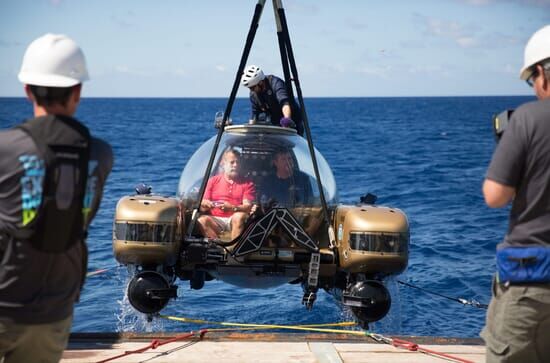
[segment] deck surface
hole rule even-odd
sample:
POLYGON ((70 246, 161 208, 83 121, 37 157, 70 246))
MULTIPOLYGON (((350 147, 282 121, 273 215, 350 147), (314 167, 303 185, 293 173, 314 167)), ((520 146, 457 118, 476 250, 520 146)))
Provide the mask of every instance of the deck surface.
MULTIPOLYGON (((206 333, 202 339, 195 338, 172 342, 144 352, 132 354, 112 360, 117 363, 144 362, 158 363, 163 362, 203 362, 210 363, 225 362, 246 363, 250 362, 281 363, 293 362, 320 363, 421 362, 448 362, 449 360, 417 351, 412 351, 377 342, 370 338, 344 335, 310 334, 222 334, 206 333)), ((62 363, 99 362, 123 354, 128 351, 137 350, 148 346, 153 340, 164 341, 175 338, 179 334, 105 334, 84 333, 72 334, 67 350, 63 353, 62 363)), ((485 361, 485 349, 481 340, 472 338, 466 339, 431 337, 398 337, 417 344, 423 348, 450 355, 468 361, 481 363, 485 361)))

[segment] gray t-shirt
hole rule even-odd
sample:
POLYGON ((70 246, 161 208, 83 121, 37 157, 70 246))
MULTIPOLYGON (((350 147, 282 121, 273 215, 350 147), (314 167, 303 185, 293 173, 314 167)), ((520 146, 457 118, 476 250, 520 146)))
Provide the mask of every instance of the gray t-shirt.
POLYGON ((489 179, 504 185, 514 187, 516 191, 510 214, 509 227, 504 241, 497 247, 535 245, 550 246, 550 99, 526 103, 515 111, 495 151, 486 176, 489 179))
MULTIPOLYGON (((22 225, 25 201, 22 197, 24 188, 28 190, 29 176, 25 171, 22 160, 40 160, 39 153, 30 135, 19 129, 0 131, 0 319, 9 319, 21 324, 38 324, 55 322, 64 319, 72 313, 74 302, 79 298, 81 279, 86 270, 87 250, 83 243, 77 243, 64 253, 46 253, 36 250, 27 242, 19 241, 7 236, 6 232, 15 230, 22 225)), ((111 146, 100 139, 92 138, 90 150, 89 179, 95 186, 89 216, 86 222, 89 224, 98 210, 105 181, 112 168, 113 156, 111 146)))

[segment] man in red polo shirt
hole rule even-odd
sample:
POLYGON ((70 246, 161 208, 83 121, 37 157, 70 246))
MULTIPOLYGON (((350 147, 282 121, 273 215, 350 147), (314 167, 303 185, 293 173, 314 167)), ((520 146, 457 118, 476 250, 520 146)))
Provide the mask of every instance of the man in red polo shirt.
POLYGON ((235 150, 228 150, 224 152, 220 166, 222 167, 223 173, 211 177, 208 181, 201 205, 201 212, 207 213, 198 218, 199 225, 204 235, 210 238, 218 238, 222 232, 231 230, 231 239, 234 239, 242 233, 246 220, 252 209, 252 203, 255 198, 255 188, 253 182, 245 179, 239 176, 240 158, 239 152, 235 150))

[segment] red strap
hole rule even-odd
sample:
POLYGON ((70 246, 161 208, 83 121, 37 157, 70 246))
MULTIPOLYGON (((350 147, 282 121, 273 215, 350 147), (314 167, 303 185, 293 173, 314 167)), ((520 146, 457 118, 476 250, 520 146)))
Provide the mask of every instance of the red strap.
POLYGON ((408 350, 411 351, 417 351, 418 349, 418 345, 415 343, 400 339, 396 338, 393 338, 392 341, 392 345, 399 348, 403 348, 408 350))
POLYGON ((412 342, 396 338, 392 338, 392 345, 399 348, 403 348, 412 351, 418 351, 424 353, 442 357, 456 361, 464 363, 472 363, 474 362, 461 358, 457 357, 447 354, 439 352, 424 348, 412 342))
MULTIPOLYGON (((192 336, 197 335, 193 332, 182 334, 169 339, 163 340, 153 339, 150 344, 144 347, 135 350, 129 351, 125 351, 125 353, 97 362, 98 363, 104 363, 109 362, 128 355, 138 353, 142 353, 150 349, 155 349, 163 345, 192 337, 192 336)), ((207 329, 204 329, 199 332, 200 333, 199 337, 201 340, 208 331, 207 329)))
POLYGON ((419 351, 425 353, 434 355, 439 356, 450 359, 460 362, 465 363, 475 363, 472 361, 468 360, 454 356, 444 353, 438 352, 431 350, 425 348, 419 347, 419 351))

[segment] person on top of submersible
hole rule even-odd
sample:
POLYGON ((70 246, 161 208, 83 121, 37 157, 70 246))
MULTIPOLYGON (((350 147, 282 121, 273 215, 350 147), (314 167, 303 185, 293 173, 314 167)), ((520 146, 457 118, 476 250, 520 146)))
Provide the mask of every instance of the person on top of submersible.
POLYGON ((262 121, 266 123, 284 127, 291 127, 296 129, 299 135, 303 135, 304 129, 301 116, 301 112, 299 107, 294 99, 290 99, 286 87, 285 82, 281 79, 273 75, 265 75, 259 66, 249 65, 245 70, 241 78, 241 85, 250 89, 251 114, 250 123, 261 123, 262 121))
POLYGON ((112 149, 108 143, 91 136, 89 130, 73 116, 78 108, 83 82, 89 79, 83 52, 73 40, 63 35, 47 34, 33 41, 26 50, 18 77, 34 109, 34 118, 0 133, 0 363, 31 362, 58 363, 67 344, 72 321, 74 304, 79 298, 87 271, 87 254, 86 239, 88 226, 98 210, 104 185, 113 163, 112 149))

